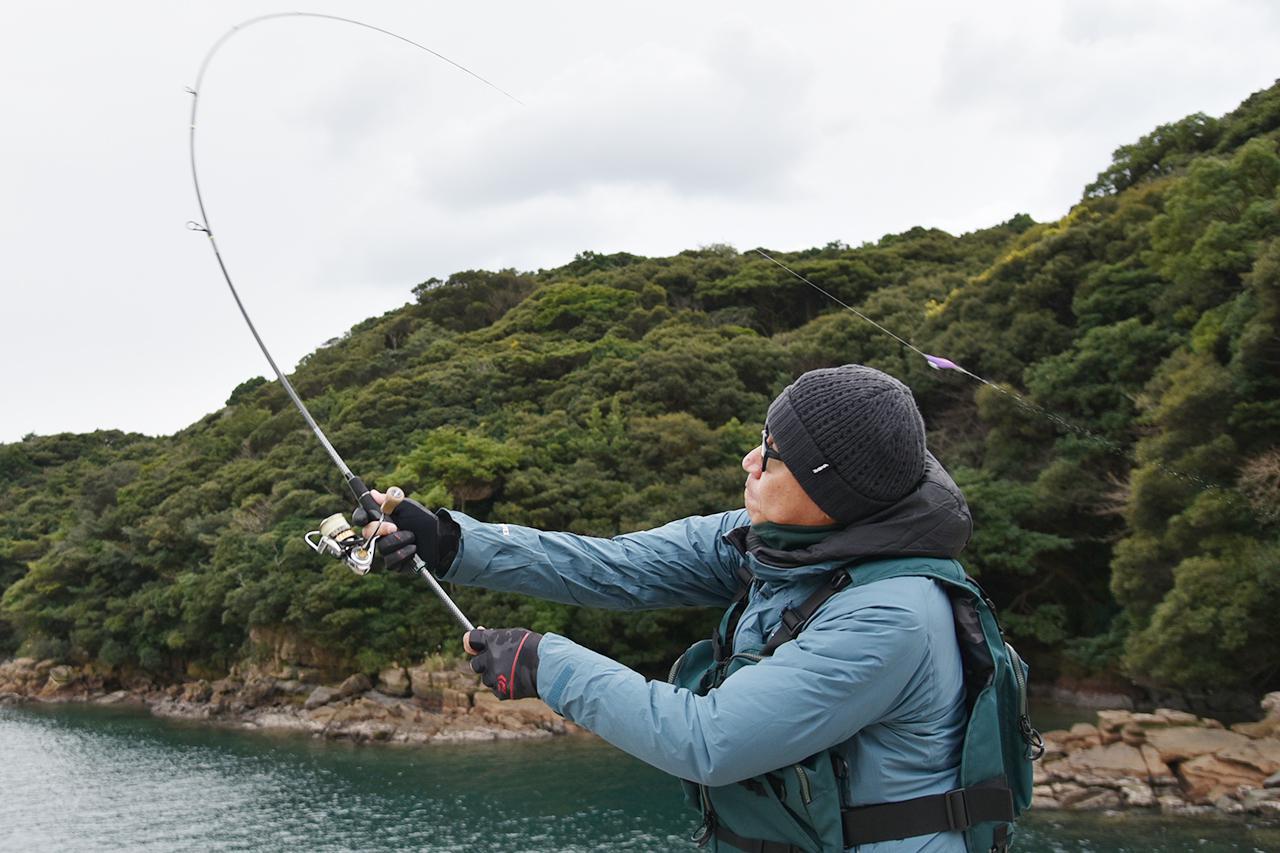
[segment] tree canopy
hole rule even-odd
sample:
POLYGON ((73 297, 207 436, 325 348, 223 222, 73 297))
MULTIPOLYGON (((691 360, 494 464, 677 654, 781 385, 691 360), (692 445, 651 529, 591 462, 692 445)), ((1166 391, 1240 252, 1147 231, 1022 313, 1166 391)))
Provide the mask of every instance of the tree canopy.
MULTIPOLYGON (((1280 685, 1280 442, 1280 90, 1277 84, 1221 118, 1192 115, 1123 146, 1076 206, 1057 222, 1036 223, 1025 215, 961 236, 919 227, 853 248, 841 243, 771 256, 926 351, 946 356, 991 381, 986 385, 929 366, 914 353, 757 254, 717 244, 663 258, 584 251, 563 267, 532 272, 471 270, 413 287, 414 302, 366 321, 304 359, 291 378, 336 447, 369 483, 406 486, 417 498, 483 518, 603 537, 741 505, 740 457, 755 443, 769 400, 805 369, 854 362, 883 368, 912 386, 928 423, 930 445, 966 491, 977 525, 965 562, 1000 607, 1007 628, 1042 676, 1112 674, 1167 687, 1266 690, 1280 685)), ((277 383, 255 376, 235 387, 223 408, 169 437, 107 432, 29 437, 0 449, 0 649, 166 678, 222 670, 255 654, 250 629, 286 630, 350 666, 369 668, 456 646, 456 629, 429 593, 404 577, 354 574, 309 552, 300 536, 349 503, 341 479, 277 383)), ((458 590, 460 606, 489 623, 558 631, 655 675, 711 623, 703 612, 600 613, 479 590, 458 590)))

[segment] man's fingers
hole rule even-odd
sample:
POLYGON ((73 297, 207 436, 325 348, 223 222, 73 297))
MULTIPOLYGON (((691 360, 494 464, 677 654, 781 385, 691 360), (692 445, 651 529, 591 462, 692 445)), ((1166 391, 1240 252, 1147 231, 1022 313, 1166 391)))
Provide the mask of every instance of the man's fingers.
MULTIPOLYGON (((397 529, 395 525, 388 522, 384 522, 376 534, 381 536, 393 532, 397 529)), ((371 489, 370 494, 378 505, 382 506, 386 499, 385 494, 375 489, 371 489)), ((367 539, 375 535, 375 523, 371 522, 363 527, 362 531, 362 535, 367 539)))
MULTIPOLYGON (((416 545, 411 544, 388 555, 384 556, 384 564, 389 567, 399 569, 401 563, 407 561, 411 561, 413 556, 417 553, 416 545)), ((406 567, 411 567, 413 564, 409 562, 406 567)))
POLYGON ((397 525, 389 521, 384 521, 379 523, 371 522, 362 529, 362 534, 365 539, 370 538, 375 535, 375 528, 377 528, 377 536, 385 536, 398 531, 397 525))
MULTIPOLYGON (((463 646, 467 654, 471 655, 475 655, 484 649, 485 645, 484 641, 478 637, 476 639, 476 645, 473 646, 471 639, 472 631, 464 632, 463 639, 463 646)), ((483 626, 478 626, 475 631, 480 631, 485 630, 483 626)))

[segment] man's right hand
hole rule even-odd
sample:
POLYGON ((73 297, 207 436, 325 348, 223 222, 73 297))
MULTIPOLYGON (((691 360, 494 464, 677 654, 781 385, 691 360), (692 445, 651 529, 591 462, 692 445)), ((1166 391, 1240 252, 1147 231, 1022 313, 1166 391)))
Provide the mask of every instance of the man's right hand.
MULTIPOLYGON (((399 571, 413 571, 412 557, 417 554, 434 573, 447 569, 457 552, 461 537, 460 528, 443 509, 433 513, 415 501, 405 499, 386 517, 390 520, 381 523, 375 551, 382 557, 385 569, 399 571)), ((375 522, 365 526, 362 532, 366 539, 374 534, 375 522)), ((386 496, 374 489, 372 496, 379 505, 383 504, 386 496)))

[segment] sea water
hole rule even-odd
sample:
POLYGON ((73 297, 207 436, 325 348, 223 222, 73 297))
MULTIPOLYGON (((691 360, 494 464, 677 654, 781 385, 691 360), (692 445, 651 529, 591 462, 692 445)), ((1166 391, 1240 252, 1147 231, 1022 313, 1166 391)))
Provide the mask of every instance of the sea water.
MULTIPOLYGON (((595 739, 579 737, 430 746, 354 745, 293 734, 275 734, 156 719, 136 710, 78 706, 0 708, 0 851, 600 851, 607 850, 694 851, 687 839, 698 820, 682 806, 675 781, 595 739)), ((1020 824, 1016 850, 1061 853, 1117 853, 1121 851, 1280 851, 1280 828, 1242 819, 1175 820, 1147 814, 1040 813, 1031 815, 1020 824)))

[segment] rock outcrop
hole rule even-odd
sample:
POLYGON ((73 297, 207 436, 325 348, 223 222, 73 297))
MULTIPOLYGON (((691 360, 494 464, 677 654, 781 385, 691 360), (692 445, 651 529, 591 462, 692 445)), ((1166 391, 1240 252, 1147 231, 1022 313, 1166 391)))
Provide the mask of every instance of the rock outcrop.
POLYGON ((98 704, 138 703, 157 716, 215 721, 249 728, 296 730, 327 738, 408 743, 422 743, 537 738, 582 731, 536 699, 499 702, 479 681, 466 664, 434 658, 414 668, 391 667, 379 673, 377 685, 364 673, 354 673, 336 684, 315 684, 314 672, 290 663, 274 664, 266 671, 245 666, 237 667, 230 676, 211 682, 199 679, 159 689, 145 680, 134 682, 126 689, 106 690, 106 679, 93 670, 26 658, 0 663, 0 705, 30 702, 92 702, 98 704))
POLYGON ((412 695, 411 684, 407 670, 397 664, 383 669, 378 676, 377 689, 388 696, 405 697, 412 695))
POLYGON ((1046 755, 1036 766, 1033 807, 1071 809, 1153 808, 1168 813, 1224 812, 1280 815, 1280 693, 1272 693, 1263 699, 1264 720, 1225 727, 1221 722, 1182 711, 1159 709, 1149 714, 1116 709, 1097 712, 1097 726, 1081 722, 1068 730, 1045 732, 1046 755))

